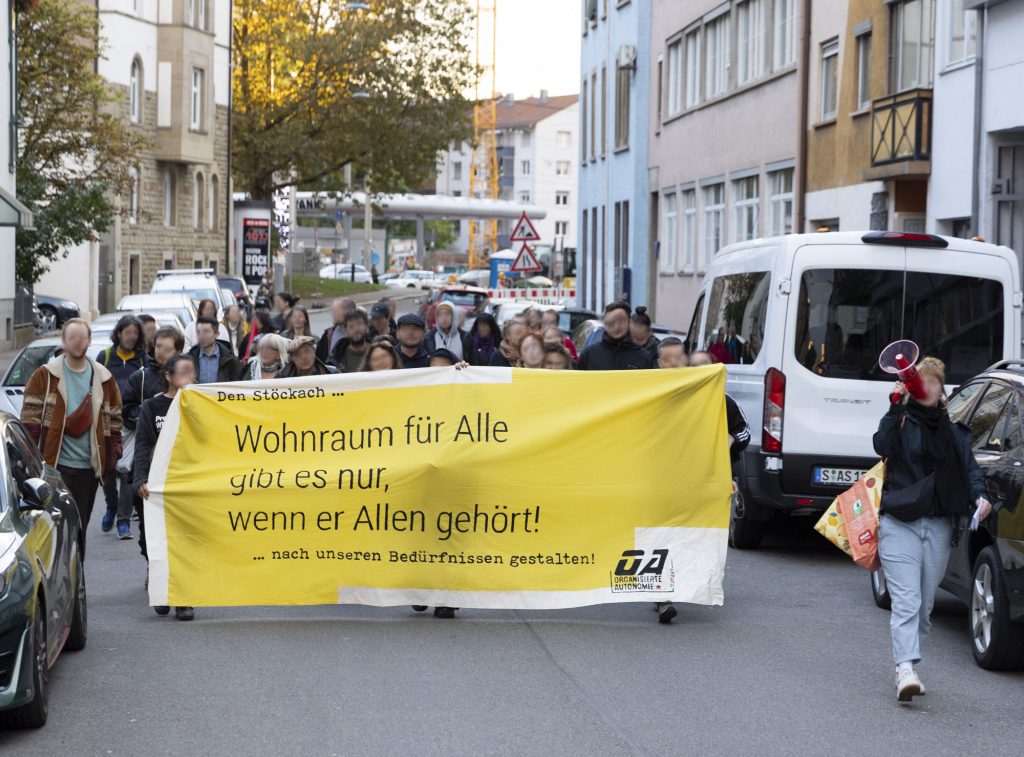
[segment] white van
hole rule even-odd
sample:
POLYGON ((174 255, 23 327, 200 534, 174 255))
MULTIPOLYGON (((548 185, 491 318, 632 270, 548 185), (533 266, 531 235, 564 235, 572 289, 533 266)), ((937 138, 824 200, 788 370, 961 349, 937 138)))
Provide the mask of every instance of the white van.
POLYGON ((765 522, 777 513, 807 514, 820 512, 876 460, 871 438, 889 404, 888 396, 896 378, 878 368, 879 352, 892 341, 909 338, 919 345, 922 356, 933 355, 946 362, 947 380, 954 387, 1002 358, 1021 357, 1021 281, 1017 257, 1011 249, 979 242, 921 234, 889 232, 838 232, 788 236, 734 244, 717 253, 704 279, 687 338, 687 352, 706 348, 727 364, 727 391, 742 408, 752 428, 752 440, 741 461, 739 496, 731 530, 734 547, 758 547, 765 522))

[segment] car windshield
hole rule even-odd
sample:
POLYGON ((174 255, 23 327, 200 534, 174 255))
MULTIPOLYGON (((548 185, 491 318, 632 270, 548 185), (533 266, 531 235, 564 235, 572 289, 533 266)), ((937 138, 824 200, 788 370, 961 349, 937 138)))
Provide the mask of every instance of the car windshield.
POLYGON ((449 301, 458 306, 469 308, 476 309, 482 301, 486 299, 485 295, 477 293, 463 292, 444 292, 441 296, 441 301, 449 301))
POLYGON ((1003 291, 1000 282, 976 277, 897 270, 816 269, 803 272, 797 317, 795 347, 797 360, 806 368, 824 377, 892 381, 892 376, 881 371, 877 362, 881 350, 896 339, 911 339, 919 345, 922 356, 936 356, 946 364, 947 381, 952 385, 961 383, 1003 357, 1003 291))
POLYGON ((54 344, 50 345, 42 345, 28 346, 18 355, 4 379, 3 386, 25 386, 33 373, 48 360, 52 357, 59 345, 54 344))

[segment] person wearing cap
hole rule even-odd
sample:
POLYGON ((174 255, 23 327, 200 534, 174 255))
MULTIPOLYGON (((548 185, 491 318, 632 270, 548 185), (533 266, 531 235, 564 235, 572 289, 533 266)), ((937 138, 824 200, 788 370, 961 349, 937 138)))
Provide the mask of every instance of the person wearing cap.
POLYGON ((379 301, 372 306, 370 312, 370 330, 369 332, 371 340, 381 336, 395 336, 396 327, 390 319, 388 302, 379 301))
POLYGON ((423 368, 429 366, 430 353, 424 344, 426 331, 424 319, 418 315, 409 313, 402 316, 398 321, 396 333, 398 344, 396 351, 400 358, 404 368, 423 368))
POLYGON ((288 347, 289 363, 277 373, 276 378, 288 378, 302 376, 326 375, 336 372, 316 358, 316 338, 309 336, 302 336, 292 339, 288 347))
POLYGON ((437 304, 435 311, 436 326, 427 334, 425 342, 428 351, 432 353, 439 349, 448 350, 457 357, 456 362, 462 361, 469 351, 466 346, 468 333, 456 325, 456 311, 452 302, 444 300, 437 304))
POLYGON ((347 314, 345 322, 346 336, 341 339, 332 350, 326 363, 329 367, 333 367, 339 372, 358 372, 368 351, 367 333, 369 328, 368 318, 364 310, 358 308, 347 314))

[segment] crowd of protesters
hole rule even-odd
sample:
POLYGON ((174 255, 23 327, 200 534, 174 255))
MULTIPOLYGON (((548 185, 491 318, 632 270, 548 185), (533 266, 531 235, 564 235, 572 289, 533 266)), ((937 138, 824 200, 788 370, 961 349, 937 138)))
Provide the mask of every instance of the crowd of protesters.
MULTIPOLYGON (((396 319, 396 302, 387 296, 364 310, 348 297, 337 298, 331 305, 332 324, 319 335, 313 334, 308 313, 289 292, 279 292, 274 298, 273 311, 257 310, 249 322, 237 305, 225 309, 220 320, 213 300, 199 301, 197 318, 182 332, 171 326, 158 328, 150 316, 124 315, 111 333, 111 344, 94 360, 87 355, 92 333, 88 322, 74 317, 63 324, 61 352, 32 375, 25 389, 22 419, 49 464, 57 467, 77 504, 83 524, 87 527, 98 488, 103 487, 106 509, 100 524, 104 533, 116 528, 118 539, 130 540, 133 513, 139 522, 139 548, 147 560, 143 504, 147 496, 152 453, 176 391, 188 385, 444 366, 487 366, 555 370, 671 369, 719 362, 713 351, 687 355, 682 341, 672 336, 659 341, 652 333, 647 309, 616 300, 604 309, 600 337, 580 351, 560 328, 557 310, 531 308, 499 325, 492 314, 479 313, 467 330, 461 321, 464 314, 448 301, 438 302, 431 330, 420 315, 409 313, 396 319)), ((749 441, 749 430, 737 405, 726 397, 729 438, 734 461, 749 441)), ((659 622, 668 623, 677 613, 671 602, 658 603, 659 622)), ((194 619, 193 607, 176 607, 175 616, 182 621, 194 619)), ((457 608, 436 607, 435 616, 453 618, 457 608)), ((170 607, 155 607, 157 614, 169 615, 170 607)))

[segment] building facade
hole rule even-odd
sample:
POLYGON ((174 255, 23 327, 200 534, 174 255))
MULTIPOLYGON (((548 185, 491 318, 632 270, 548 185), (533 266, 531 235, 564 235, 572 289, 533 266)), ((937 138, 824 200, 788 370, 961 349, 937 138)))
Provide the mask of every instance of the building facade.
POLYGON ((581 305, 599 310, 611 300, 626 295, 634 305, 646 305, 654 292, 648 185, 648 154, 651 81, 651 0, 583 0, 582 28, 579 161, 579 226, 577 264, 577 300, 581 305))
POLYGON ((648 114, 650 129, 649 182, 653 240, 651 255, 657 266, 652 311, 659 322, 680 330, 688 327, 704 273, 718 249, 730 243, 793 231, 797 149, 799 11, 797 0, 694 0, 684 3, 654 0, 649 58, 654 89, 648 114))
MULTIPOLYGON (((577 147, 579 120, 578 95, 550 96, 543 90, 539 97, 518 100, 512 95, 503 96, 496 104, 496 142, 499 171, 499 198, 541 207, 546 211, 546 217, 532 221, 540 237, 539 245, 549 245, 555 249, 574 248, 577 244, 577 204, 578 158, 577 147)), ((472 168, 472 148, 467 141, 452 144, 439 158, 436 193, 448 196, 469 196, 470 172, 472 168)), ((469 245, 469 222, 456 220, 457 242, 451 246, 454 251, 465 253, 469 245)), ((509 248, 514 222, 502 219, 498 224, 498 248, 509 248)))
POLYGON ((132 190, 128 202, 107 233, 70 251, 66 260, 58 261, 36 286, 38 291, 75 300, 86 314, 112 311, 122 295, 148 291, 158 269, 211 267, 224 272, 228 267, 228 235, 231 224, 229 145, 231 0, 98 0, 98 19, 107 50, 98 61, 98 71, 121 96, 117 107, 126 124, 145 135, 149 143, 133 172, 132 190))

